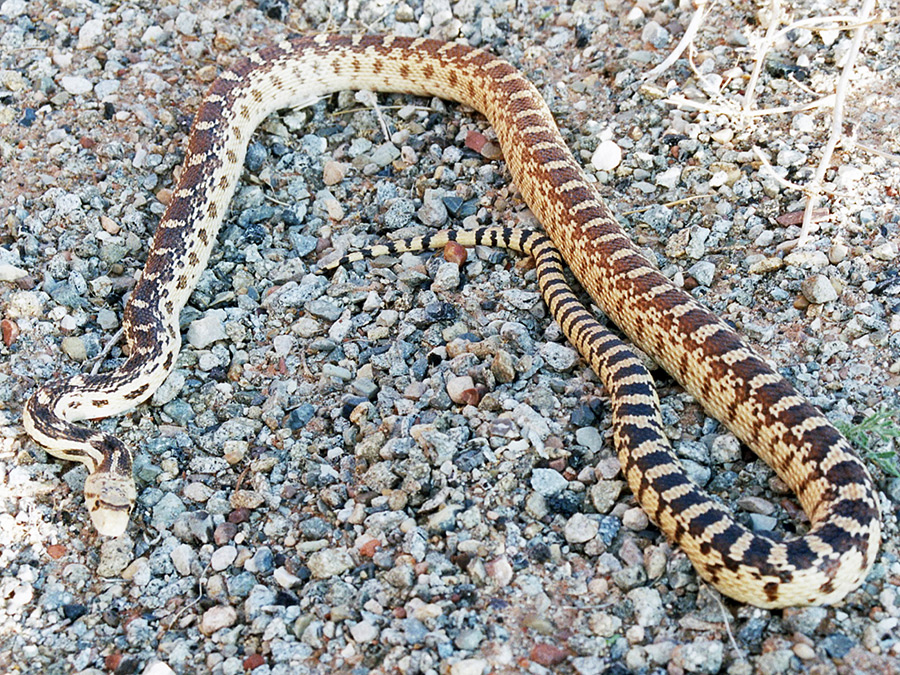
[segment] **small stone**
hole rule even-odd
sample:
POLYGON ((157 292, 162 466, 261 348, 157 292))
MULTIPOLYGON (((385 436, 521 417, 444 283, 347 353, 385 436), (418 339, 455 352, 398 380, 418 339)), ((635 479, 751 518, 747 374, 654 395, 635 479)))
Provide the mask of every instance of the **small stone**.
POLYGON ((516 378, 515 361, 511 354, 505 350, 499 349, 494 356, 491 366, 491 370, 498 383, 504 384, 513 382, 516 378))
POLYGON ((718 130, 711 134, 711 138, 718 144, 723 145, 730 143, 733 139, 735 134, 734 130, 730 128, 724 128, 719 130, 718 130))
POLYGON ((283 588, 288 589, 292 588, 301 582, 301 579, 287 571, 284 567, 279 567, 275 569, 273 576, 274 580, 283 588))
POLYGON ((214 551, 210 558, 210 566, 215 571, 222 571, 228 568, 235 560, 237 556, 237 548, 232 545, 227 545, 219 548, 214 551))
POLYGON ((577 443, 587 448, 593 453, 597 453, 601 451, 603 446, 603 438, 599 431, 596 427, 590 426, 577 429, 575 433, 575 438, 577 443))
POLYGON ((699 261, 690 267, 687 271, 690 276, 700 285, 709 288, 712 284, 716 267, 714 263, 705 261, 699 261))
POLYGON ((786 148, 779 151, 776 158, 777 166, 788 167, 803 166, 807 161, 807 157, 804 153, 788 148, 786 148))
POLYGON ((335 185, 341 182, 345 177, 347 169, 347 165, 333 160, 328 160, 323 167, 323 183, 327 186, 335 185))
POLYGON ((170 557, 177 572, 183 576, 190 576, 192 563, 198 558, 193 547, 187 544, 180 544, 171 551, 170 557))
POLYGON ((28 276, 28 271, 10 264, 0 264, 0 281, 5 282, 15 282, 28 276))
POLYGON ((656 175, 654 181, 658 186, 668 189, 676 187, 681 179, 682 173, 682 168, 679 166, 673 166, 668 169, 656 175))
POLYGON ((151 523, 156 530, 165 530, 172 526, 180 514, 186 511, 186 507, 178 495, 170 492, 164 495, 153 507, 151 523))
POLYGON ((265 501, 264 496, 254 490, 240 489, 234 491, 230 498, 230 503, 233 509, 255 509, 262 505, 265 501))
POLYGON ((61 348, 66 355, 73 360, 79 362, 86 360, 87 356, 87 352, 85 344, 81 337, 75 336, 68 336, 62 340, 61 348))
POLYGON ((88 79, 82 76, 62 76, 60 83, 65 90, 70 94, 75 95, 83 95, 92 91, 93 85, 88 79))
POLYGON ((465 405, 469 404, 473 405, 477 405, 479 395, 473 380, 470 376, 460 376, 449 378, 446 385, 447 393, 452 401, 458 404, 465 405))
POLYGON ((641 531, 647 529, 649 526, 649 518, 640 507, 634 507, 627 510, 622 517, 622 522, 625 527, 634 531, 641 531))
POLYGON ((487 660, 476 658, 463 659, 451 665, 449 671, 451 675, 482 675, 489 666, 487 660))
POLYGON ((78 31, 78 42, 76 48, 82 50, 91 48, 97 45, 104 33, 104 24, 102 19, 92 19, 85 22, 78 31))
POLYGON ((630 589, 627 595, 633 604, 635 613, 635 618, 639 626, 646 627, 658 626, 665 616, 662 600, 659 591, 653 588, 641 587, 630 589))
POLYGON ((795 655, 802 660, 806 661, 815 659, 817 655, 813 647, 805 643, 799 642, 793 645, 792 650, 795 655))
POLYGON ((364 643, 373 641, 378 638, 379 632, 377 627, 369 621, 363 620, 351 626, 350 633, 354 641, 358 643, 364 643))
POLYGON ((624 481, 614 480, 601 480, 590 487, 589 492, 592 504, 598 513, 608 513, 615 504, 625 485, 624 481))
POLYGON ((431 290, 435 292, 441 292, 454 290, 459 286, 460 280, 460 270, 459 265, 451 262, 445 262, 440 264, 431 285, 431 290))
POLYGON ((699 639, 691 643, 677 646, 673 651, 671 663, 690 673, 698 673, 709 674, 718 673, 721 667, 724 653, 724 647, 723 642, 699 639))
POLYGON ((596 536, 599 530, 599 522, 581 513, 576 513, 569 518, 564 527, 564 534, 567 542, 577 544, 588 542, 596 536))
POLYGON ((893 260, 897 257, 897 245, 893 242, 887 242, 876 246, 871 251, 872 257, 876 259, 889 262, 893 260))
POLYGON ((150 662, 142 672, 142 675, 175 675, 175 671, 167 664, 161 661, 155 660, 150 662))
POLYGON ((836 265, 844 260, 849 253, 849 247, 842 242, 836 242, 830 247, 828 254, 829 263, 836 265))
POLYGON ((352 568, 354 564, 352 559, 346 549, 340 548, 335 548, 331 549, 324 549, 314 552, 309 559, 307 565, 314 578, 321 579, 326 579, 340 575, 352 568))
POLYGON ((219 309, 214 309, 208 311, 203 317, 192 322, 188 328, 187 337, 189 344, 196 349, 203 349, 220 340, 224 340, 228 337, 226 332, 224 323, 227 317, 225 310, 219 309))
POLYGON ((513 569, 507 558, 505 556, 492 560, 485 564, 485 570, 490 578, 500 587, 505 587, 512 581, 513 575, 513 569))
POLYGON ((129 536, 125 535, 119 537, 106 539, 101 546, 100 551, 100 560, 97 567, 97 575, 101 577, 118 577, 131 561, 134 543, 129 536))
POLYGON ((150 46, 160 45, 168 39, 168 33, 161 27, 157 25, 153 25, 148 27, 144 32, 141 38, 141 42, 145 45, 150 46))
POLYGON ((572 369, 578 361, 578 352, 572 348, 565 345, 554 342, 549 342, 542 345, 539 350, 540 354, 551 368, 559 372, 565 372, 572 369))
POLYGON ((567 649, 554 644, 544 643, 538 643, 530 651, 529 658, 533 661, 544 666, 553 666, 561 664, 569 657, 570 653, 567 649))
POLYGON ((465 247, 454 241, 450 241, 444 248, 443 256, 446 261, 462 266, 466 262, 468 254, 467 250, 465 247))
POLYGON ((813 304, 822 304, 836 300, 838 295, 833 285, 827 276, 821 274, 817 274, 809 277, 801 283, 801 291, 806 299, 813 304))
POLYGON ((591 164, 594 169, 598 171, 611 171, 617 167, 621 162, 622 158, 622 152, 619 146, 614 142, 610 140, 605 140, 600 143, 594 152, 591 158, 591 164))
POLYGON ((212 635, 222 628, 227 628, 233 626, 237 620, 237 612, 232 606, 220 605, 211 608, 204 613, 200 625, 200 632, 208 636, 212 635))
POLYGON ((186 11, 181 11, 175 19, 175 27, 177 31, 183 35, 192 35, 194 32, 198 18, 196 14, 186 11))
POLYGON ((532 470, 531 485, 534 490, 545 497, 552 497, 568 487, 568 480, 557 471, 553 469, 540 468, 536 468, 532 470))

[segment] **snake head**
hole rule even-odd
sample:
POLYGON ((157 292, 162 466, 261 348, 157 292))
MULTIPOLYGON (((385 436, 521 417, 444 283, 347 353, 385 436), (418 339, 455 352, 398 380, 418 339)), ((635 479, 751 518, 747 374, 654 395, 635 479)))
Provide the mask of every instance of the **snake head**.
POLYGON ((101 536, 117 537, 125 533, 137 494, 131 470, 131 453, 117 438, 106 436, 98 448, 103 454, 104 459, 96 469, 86 478, 84 489, 86 504, 95 528, 101 536))

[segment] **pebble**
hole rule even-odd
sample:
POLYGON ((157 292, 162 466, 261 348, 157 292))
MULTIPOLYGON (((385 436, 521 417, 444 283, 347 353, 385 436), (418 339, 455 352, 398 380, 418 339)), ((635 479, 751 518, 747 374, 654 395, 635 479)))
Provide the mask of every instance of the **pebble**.
POLYGON ((460 266, 453 262, 444 262, 438 268, 431 286, 431 290, 435 292, 441 292, 454 290, 460 285, 460 266))
POLYGON ((598 521, 585 515, 580 513, 576 513, 569 518, 564 527, 564 535, 568 543, 579 544, 592 540, 597 534, 600 526, 598 521))
POLYGON ((476 658, 462 659, 451 665, 449 671, 451 675, 483 675, 489 667, 487 660, 476 658))
POLYGON ((81 337, 75 336, 68 336, 63 339, 61 346, 62 350, 68 357, 77 362, 81 362, 87 360, 87 349, 84 341, 81 337))
POLYGON ((809 277, 801 283, 801 290, 805 298, 812 304, 824 304, 836 300, 838 295, 833 285, 827 276, 821 274, 817 274, 809 277))
POLYGON ((598 145, 591 158, 591 164, 594 169, 598 171, 612 171, 621 163, 622 157, 622 150, 616 143, 610 140, 604 140, 598 145))
POLYGON ((232 545, 225 545, 215 550, 210 557, 210 566, 215 571, 223 571, 233 564, 237 556, 237 548, 232 545))
POLYGON ((624 512, 622 518, 622 522, 625 527, 634 531, 641 531, 647 529, 649 526, 649 518, 640 507, 633 507, 624 512))
POLYGON ((599 431, 596 427, 591 426, 587 427, 582 427, 576 430, 575 437, 577 443, 585 447, 593 453, 599 453, 603 447, 603 438, 599 431))
POLYGON ((350 632, 351 636, 356 642, 361 643, 370 642, 378 638, 379 632, 378 628, 371 622, 364 620, 358 622, 350 627, 350 632))
POLYGON ((96 570, 99 577, 118 577, 131 561, 134 543, 127 534, 119 537, 105 539, 100 548, 100 559, 96 570))
POLYGON ((201 619, 200 628, 200 632, 205 635, 209 636, 224 628, 232 627, 236 622, 238 617, 237 612, 233 607, 226 605, 218 605, 205 611, 201 619))
POLYGON ((353 567, 353 561, 346 549, 338 548, 330 548, 317 551, 312 554, 309 559, 307 565, 314 578, 325 579, 340 575, 353 567))
POLYGON ((97 45, 104 34, 104 23, 102 19, 90 19, 83 24, 78 32, 78 40, 76 48, 82 50, 91 48, 97 45))
POLYGON ((615 504, 625 485, 624 481, 612 480, 601 480, 590 487, 589 492, 592 505, 598 513, 608 513, 615 504))
POLYGON ((690 267, 687 272, 700 286, 710 287, 712 284, 716 267, 714 263, 705 261, 699 261, 690 267))
POLYGON ((448 379, 446 386, 447 393, 451 400, 455 403, 463 405, 470 404, 477 405, 479 397, 473 379, 469 376, 461 376, 459 377, 452 377, 448 379))
POLYGON ((151 523, 155 530, 165 530, 172 526, 180 514, 186 511, 186 507, 179 496, 169 491, 153 506, 151 523))
POLYGON ((677 646, 672 653, 671 663, 689 673, 715 674, 721 669, 724 653, 724 647, 723 642, 698 639, 690 643, 677 646))
POLYGON ((91 81, 82 76, 65 76, 61 78, 60 84, 69 94, 76 95, 85 95, 93 90, 93 85, 91 81))
POLYGON ((187 544, 180 544, 171 551, 170 557, 177 572, 183 576, 187 576, 191 574, 191 569, 192 565, 197 559, 195 548, 187 544))
POLYGON ((540 355, 543 357, 549 367, 558 372, 565 372, 571 370, 578 361, 579 355, 577 351, 569 346, 554 342, 549 342, 542 345, 539 350, 540 355))
POLYGON ((227 317, 225 310, 219 309, 214 309, 208 311, 204 316, 191 322, 188 329, 187 336, 188 343, 193 347, 197 349, 203 349, 220 340, 224 340, 228 337, 226 332, 224 323, 227 317))
POLYGON ((662 600, 658 590, 654 588, 638 587, 628 591, 627 595, 629 600, 633 603, 637 625, 645 627, 658 626, 665 616, 665 612, 662 600))
POLYGON ((568 481, 557 471, 553 469, 539 468, 532 469, 531 486, 536 492, 546 497, 554 496, 568 487, 568 481))

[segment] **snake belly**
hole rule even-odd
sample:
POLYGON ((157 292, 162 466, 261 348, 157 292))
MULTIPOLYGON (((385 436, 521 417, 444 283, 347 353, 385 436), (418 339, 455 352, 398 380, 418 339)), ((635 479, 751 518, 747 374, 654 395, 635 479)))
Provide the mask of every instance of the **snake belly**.
POLYGON ((700 575, 729 597, 764 607, 835 603, 861 584, 876 557, 880 539, 880 513, 869 471, 838 431, 719 319, 670 282, 642 257, 568 150, 542 97, 519 71, 487 50, 421 38, 320 35, 287 40, 262 50, 223 72, 211 87, 195 117, 181 176, 153 239, 142 275, 125 307, 122 325, 130 351, 127 360, 111 373, 78 376, 44 385, 25 405, 23 420, 26 430, 53 455, 87 464, 86 503, 98 533, 115 537, 125 531, 135 499, 130 450, 113 436, 75 423, 119 414, 148 399, 171 371, 180 347, 179 315, 206 264, 239 177, 251 133, 268 114, 279 109, 307 105, 332 92, 353 88, 434 96, 464 103, 482 113, 492 124, 517 187, 576 277, 602 310, 638 346, 656 360, 704 406, 762 458, 796 494, 811 523, 807 534, 783 542, 748 531, 723 507, 686 478, 665 438, 652 380, 628 348, 607 331, 598 331, 585 310, 545 290, 543 295, 563 330, 600 376, 612 399, 614 440, 629 487, 647 514, 689 557, 700 575))

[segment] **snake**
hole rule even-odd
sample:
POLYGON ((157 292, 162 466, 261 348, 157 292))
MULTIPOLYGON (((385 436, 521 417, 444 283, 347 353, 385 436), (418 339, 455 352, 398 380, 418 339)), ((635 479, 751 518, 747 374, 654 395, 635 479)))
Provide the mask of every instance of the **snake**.
MULTIPOLYGON (((565 144, 551 112, 538 90, 518 69, 489 50, 452 42, 399 36, 318 34, 287 39, 250 54, 223 71, 210 87, 194 117, 182 170, 154 235, 142 273, 123 309, 122 326, 128 347, 126 359, 112 371, 51 381, 37 390, 23 408, 24 429, 53 456, 86 464, 85 503, 98 534, 115 537, 125 533, 136 499, 131 450, 115 436, 77 423, 120 414, 147 400, 173 369, 181 344, 179 316, 206 264, 239 179, 251 133, 272 111, 306 106, 333 92, 355 89, 433 97, 456 101, 482 114, 493 128, 513 181, 545 232, 488 231, 458 235, 460 239, 516 248, 535 257, 540 289, 555 321, 598 375, 611 400, 612 437, 624 476, 635 499, 667 538, 685 552, 702 579, 735 600, 766 608, 837 603, 862 584, 878 553, 881 531, 880 507, 871 474, 841 433, 723 321, 667 278, 641 254, 565 144), (771 467, 796 496, 810 523, 802 534, 787 538, 746 528, 724 505, 689 480, 666 436, 653 378, 633 350, 588 311, 571 289, 561 270, 568 268, 599 309, 629 340, 666 370, 695 399, 771 467)), ((435 247, 450 240, 446 234, 416 243, 435 247)))

